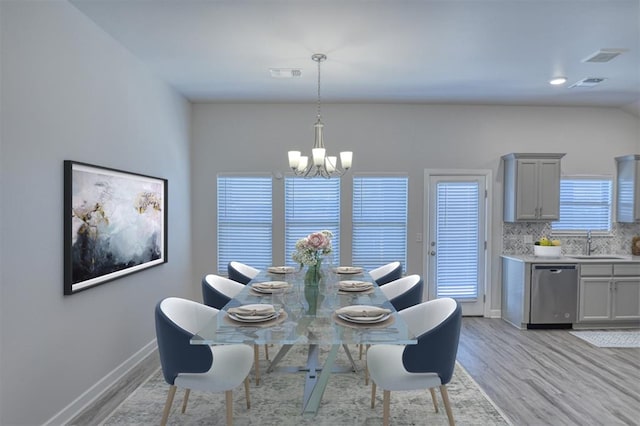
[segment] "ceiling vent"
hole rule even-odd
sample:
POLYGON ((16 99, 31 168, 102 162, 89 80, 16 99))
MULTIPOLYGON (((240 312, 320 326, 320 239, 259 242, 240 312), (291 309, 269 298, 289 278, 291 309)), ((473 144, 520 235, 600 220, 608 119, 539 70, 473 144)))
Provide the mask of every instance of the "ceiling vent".
POLYGON ((610 61, 622 53, 626 52, 629 49, 617 48, 604 48, 606 49, 601 49, 596 52, 588 57, 582 60, 582 62, 601 63, 609 62, 610 61))
POLYGON ((599 84, 605 80, 605 78, 593 77, 589 77, 578 81, 570 86, 568 87, 570 88, 579 87, 590 88, 595 86, 599 84))
POLYGON ((271 68, 269 69, 271 77, 276 78, 289 78, 300 77, 302 73, 300 69, 282 68, 271 68))

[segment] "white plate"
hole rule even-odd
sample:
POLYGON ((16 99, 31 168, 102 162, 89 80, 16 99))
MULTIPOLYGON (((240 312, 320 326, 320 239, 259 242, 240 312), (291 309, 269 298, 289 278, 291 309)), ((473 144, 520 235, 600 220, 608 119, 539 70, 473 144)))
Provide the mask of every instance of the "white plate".
POLYGON ((351 317, 346 315, 342 315, 338 314, 338 317, 346 321, 365 324, 370 323, 377 323, 382 322, 388 319, 392 315, 389 313, 387 314, 382 314, 378 316, 374 317, 351 317))
POLYGON ((267 268, 268 272, 272 273, 283 274, 291 273, 295 272, 295 268, 291 266, 272 266, 267 268))
POLYGON ((346 281, 340 281, 339 285, 339 289, 342 291, 353 292, 360 292, 369 290, 373 288, 373 284, 369 282, 348 280, 346 281), (369 284, 366 286, 351 286, 350 283, 360 283, 369 284))
POLYGON ((365 270, 361 267, 347 266, 339 266, 334 269, 335 272, 341 274, 356 274, 361 273, 365 270))
POLYGON ((237 314, 228 314, 228 316, 234 320, 241 322, 262 322, 270 320, 277 318, 278 314, 277 313, 273 313, 267 316, 248 316, 237 314))

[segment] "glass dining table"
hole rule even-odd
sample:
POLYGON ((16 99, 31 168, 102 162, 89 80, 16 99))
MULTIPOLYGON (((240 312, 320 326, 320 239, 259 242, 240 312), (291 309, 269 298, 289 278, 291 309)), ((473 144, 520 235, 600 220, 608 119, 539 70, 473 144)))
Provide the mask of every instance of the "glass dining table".
POLYGON ((350 269, 344 274, 335 272, 341 268, 324 267, 319 282, 305 283, 305 272, 277 273, 263 271, 254 279, 191 339, 191 344, 200 345, 237 344, 242 343, 253 345, 277 345, 281 346, 268 368, 267 373, 275 370, 305 372, 302 402, 302 414, 316 415, 331 373, 340 371, 334 364, 341 346, 345 350, 351 363, 348 370, 358 371, 347 346, 353 344, 415 344, 417 340, 377 285, 365 271, 350 269), (228 310, 254 304, 271 304, 280 315, 268 321, 243 323, 233 320, 228 310), (337 310, 351 309, 355 306, 366 308, 387 308, 391 313, 383 322, 365 323, 346 321, 343 316, 336 314, 337 310), (285 355, 295 345, 304 345, 308 348, 306 365, 301 367, 289 366, 278 366, 286 360, 285 355), (349 283, 370 282, 374 285, 363 291, 355 288, 348 289, 349 283), (320 347, 329 349, 323 364, 319 362, 320 347), (274 286, 271 291, 263 291, 270 286, 274 286))

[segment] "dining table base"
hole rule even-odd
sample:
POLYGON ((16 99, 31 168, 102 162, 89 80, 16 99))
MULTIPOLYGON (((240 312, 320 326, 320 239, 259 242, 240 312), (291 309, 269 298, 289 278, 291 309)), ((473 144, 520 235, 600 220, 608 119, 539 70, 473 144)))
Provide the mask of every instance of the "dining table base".
MULTIPOLYGON (((341 345, 337 344, 332 345, 323 366, 319 360, 320 347, 316 344, 309 344, 306 365, 299 367, 279 367, 276 371, 291 372, 305 372, 305 377, 302 414, 307 415, 315 415, 318 410, 326 387, 330 376, 333 373, 358 372, 357 367, 346 344, 341 345), (341 367, 335 366, 335 362, 340 345, 344 348, 352 367, 341 367)), ((275 371, 278 364, 294 345, 283 345, 272 361, 266 373, 275 371)))

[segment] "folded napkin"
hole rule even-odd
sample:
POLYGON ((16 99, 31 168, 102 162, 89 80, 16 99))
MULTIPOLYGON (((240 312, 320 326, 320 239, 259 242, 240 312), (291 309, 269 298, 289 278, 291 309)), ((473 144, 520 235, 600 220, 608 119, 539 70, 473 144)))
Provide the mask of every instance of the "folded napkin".
POLYGON ((344 281, 340 281, 339 283, 339 287, 340 289, 349 290, 365 290, 370 288, 374 285, 370 282, 360 281, 346 280, 344 281))
POLYGON ((282 289, 287 288, 289 287, 289 283, 284 281, 271 281, 267 282, 261 282, 253 284, 252 287, 255 288, 263 290, 272 289, 282 289))
POLYGON ((269 316, 275 314, 275 309, 273 305, 267 304, 251 304, 242 306, 230 308, 226 311, 230 314, 235 315, 249 316, 264 317, 269 316))
POLYGON ((353 318, 357 318, 378 317, 378 316, 391 313, 390 309, 380 307, 363 305, 353 305, 338 309, 336 312, 337 314, 353 318))

